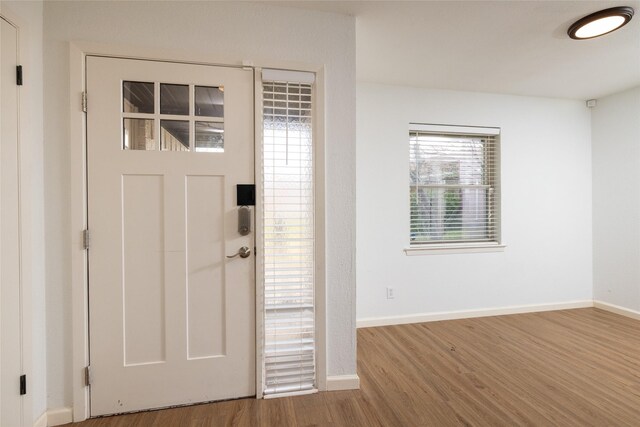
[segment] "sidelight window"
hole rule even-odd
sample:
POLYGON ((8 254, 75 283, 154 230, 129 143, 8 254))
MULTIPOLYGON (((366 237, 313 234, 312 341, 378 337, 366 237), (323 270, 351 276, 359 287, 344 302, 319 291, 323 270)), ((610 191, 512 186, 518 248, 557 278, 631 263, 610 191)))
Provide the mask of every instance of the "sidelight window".
POLYGON ((264 306, 264 327, 263 391, 265 396, 271 396, 314 391, 316 387, 314 268, 315 263, 313 137, 312 116, 313 74, 307 73, 267 72, 263 72, 263 140, 262 151, 263 259, 262 267, 264 306), (306 83, 298 81, 300 75, 309 79, 306 83))

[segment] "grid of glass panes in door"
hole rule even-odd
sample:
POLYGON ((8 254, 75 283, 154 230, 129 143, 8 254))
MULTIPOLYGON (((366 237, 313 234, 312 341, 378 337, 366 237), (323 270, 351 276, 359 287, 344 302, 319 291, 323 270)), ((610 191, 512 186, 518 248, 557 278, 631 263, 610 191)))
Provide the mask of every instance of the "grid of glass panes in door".
POLYGON ((176 84, 153 82, 122 81, 122 107, 123 133, 122 148, 126 150, 192 151, 199 152, 224 152, 224 88, 220 86, 201 86, 189 84, 176 84))

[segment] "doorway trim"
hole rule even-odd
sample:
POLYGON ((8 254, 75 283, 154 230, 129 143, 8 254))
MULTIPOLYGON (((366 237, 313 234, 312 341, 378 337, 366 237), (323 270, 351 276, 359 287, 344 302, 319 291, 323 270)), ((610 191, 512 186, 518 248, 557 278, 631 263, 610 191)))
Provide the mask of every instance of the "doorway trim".
MULTIPOLYGON (((73 398, 72 419, 75 423, 89 418, 89 389, 85 385, 85 368, 89 363, 88 290, 88 257, 83 245, 83 232, 87 226, 87 199, 86 116, 82 108, 82 95, 86 87, 86 57, 92 55, 171 62, 233 67, 272 68, 312 72, 316 74, 316 98, 314 124, 314 136, 316 203, 315 207, 316 229, 316 364, 318 390, 326 390, 326 291, 325 280, 325 138, 324 126, 325 104, 324 66, 320 65, 281 61, 253 61, 176 51, 84 42, 70 42, 69 47, 69 72, 70 168, 71 254, 72 332, 72 388, 73 398)), ((257 396, 261 397, 262 359, 262 324, 261 319, 263 308, 259 285, 260 275, 256 273, 256 366, 257 396)), ((260 155, 261 140, 259 136, 262 123, 257 123, 261 116, 256 114, 256 135, 254 142, 256 155, 260 155)), ((254 101, 256 110, 261 99, 256 92, 258 87, 254 84, 254 101)), ((256 160, 256 182, 261 175, 260 164, 256 160)), ((256 200, 256 213, 261 211, 260 201, 256 200)))

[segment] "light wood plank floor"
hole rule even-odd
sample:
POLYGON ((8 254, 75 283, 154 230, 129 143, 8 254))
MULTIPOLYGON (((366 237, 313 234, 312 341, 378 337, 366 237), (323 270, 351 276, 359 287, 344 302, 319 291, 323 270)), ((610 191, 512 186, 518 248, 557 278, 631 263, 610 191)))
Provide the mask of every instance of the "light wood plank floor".
POLYGON ((204 426, 501 426, 526 425, 549 426, 640 426, 640 322, 596 309, 581 309, 362 329, 358 330, 358 372, 361 379, 361 390, 323 393, 306 396, 268 400, 248 399, 96 419, 72 425, 77 427, 204 426))

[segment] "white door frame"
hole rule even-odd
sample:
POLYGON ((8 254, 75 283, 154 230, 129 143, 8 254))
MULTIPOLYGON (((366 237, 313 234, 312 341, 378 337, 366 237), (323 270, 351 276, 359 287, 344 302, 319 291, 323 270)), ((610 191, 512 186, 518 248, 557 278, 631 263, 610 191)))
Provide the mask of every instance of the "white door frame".
MULTIPOLYGON (((71 42, 69 46, 70 69, 69 84, 69 104, 71 155, 71 207, 71 262, 73 358, 72 362, 73 422, 83 421, 89 417, 89 394, 86 386, 84 369, 89 364, 88 327, 88 258, 83 246, 83 230, 87 228, 86 142, 86 117, 82 109, 82 95, 86 87, 86 56, 92 55, 224 66, 259 68, 271 68, 304 71, 316 73, 315 107, 314 124, 316 256, 316 341, 317 385, 319 390, 326 390, 326 322, 325 267, 325 188, 324 93, 324 66, 280 61, 262 61, 258 63, 239 59, 214 57, 204 54, 200 55, 168 50, 157 50, 125 46, 117 46, 83 42, 71 42)), ((261 396, 262 362, 262 326, 261 319, 263 308, 260 286, 256 286, 256 366, 257 396, 261 396)), ((256 142, 256 185, 261 176, 260 164, 261 110, 259 93, 253 92, 256 105, 256 142)), ((260 216, 262 208, 259 197, 256 197, 256 220, 260 216)), ((256 238, 260 231, 256 221, 256 238)), ((256 283, 259 284, 260 275, 256 273, 256 283)))

